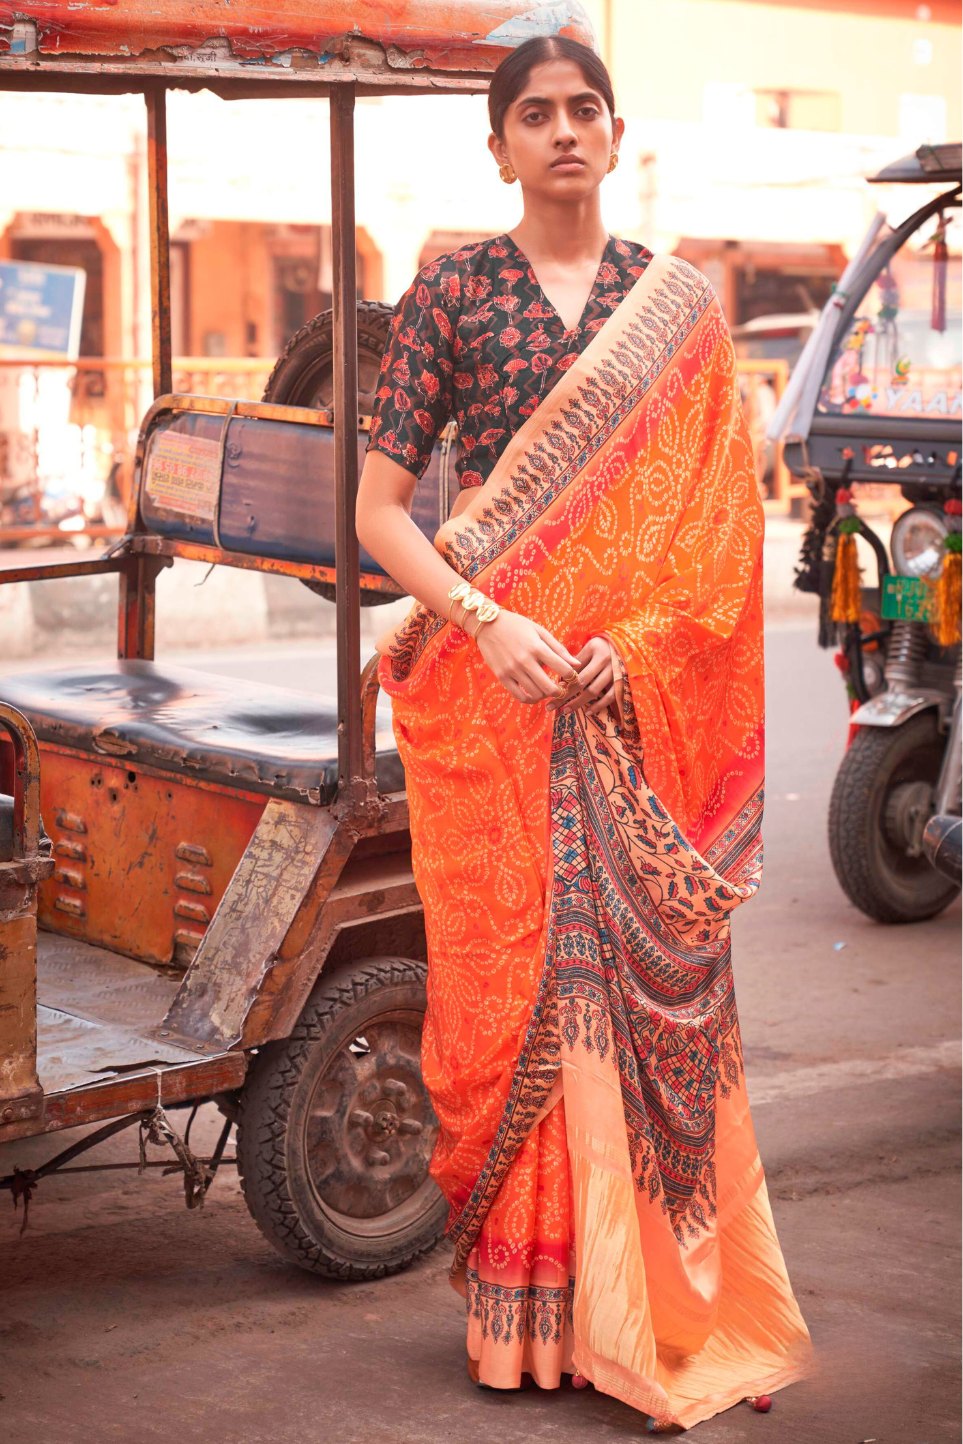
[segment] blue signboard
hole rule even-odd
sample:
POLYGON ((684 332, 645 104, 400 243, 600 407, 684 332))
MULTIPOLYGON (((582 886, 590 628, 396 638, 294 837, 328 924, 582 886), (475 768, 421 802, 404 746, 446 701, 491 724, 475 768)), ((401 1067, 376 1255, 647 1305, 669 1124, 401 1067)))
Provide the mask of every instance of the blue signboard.
POLYGON ((41 355, 77 359, 86 275, 81 268, 59 266, 20 261, 0 261, 0 355, 41 355))

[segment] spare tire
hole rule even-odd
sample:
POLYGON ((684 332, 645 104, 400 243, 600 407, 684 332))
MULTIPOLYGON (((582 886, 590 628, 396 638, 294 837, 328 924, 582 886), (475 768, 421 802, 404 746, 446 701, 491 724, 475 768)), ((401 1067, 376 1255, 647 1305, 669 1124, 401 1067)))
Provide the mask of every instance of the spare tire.
MULTIPOLYGON (((268 380, 262 399, 266 402, 332 410, 334 403, 333 378, 333 311, 329 310, 317 315, 294 334, 282 352, 268 380)), ((360 415, 371 415, 380 366, 394 309, 385 303, 361 300, 357 304, 358 382, 358 407, 360 415)))
MULTIPOLYGON (((273 368, 262 397, 265 402, 329 410, 334 406, 333 370, 334 363, 333 312, 328 310, 317 315, 293 334, 273 368)), ((394 309, 383 302, 359 301, 357 305, 358 416, 370 416, 373 410, 381 362, 394 309)), ((393 595, 361 589, 361 606, 377 605, 397 600, 393 595)), ((335 601, 334 585, 324 582, 305 581, 305 585, 328 600, 335 601)))

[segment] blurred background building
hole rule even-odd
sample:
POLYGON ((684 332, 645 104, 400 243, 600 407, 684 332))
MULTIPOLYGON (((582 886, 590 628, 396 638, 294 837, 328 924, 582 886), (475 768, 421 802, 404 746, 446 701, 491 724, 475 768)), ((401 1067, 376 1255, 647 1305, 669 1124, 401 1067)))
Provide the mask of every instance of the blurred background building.
MULTIPOLYGON (((605 214, 610 230, 688 258, 709 275, 740 338, 742 354, 785 364, 795 359, 810 324, 882 199, 862 178, 920 144, 960 138, 960 13, 948 0, 824 0, 802 5, 769 0, 585 0, 626 121, 620 168, 606 182, 605 214)), ((300 100, 244 102, 173 92, 169 105, 173 339, 183 385, 257 397, 276 356, 297 329, 331 301, 326 103, 300 100)), ((144 105, 140 98, 4 93, 0 95, 0 259, 81 267, 86 279, 73 419, 86 461, 97 470, 116 463, 139 419, 150 335, 144 105)), ((419 265, 444 249, 509 228, 518 218, 519 190, 501 185, 485 144, 488 128, 483 98, 362 99, 357 111, 359 294, 394 302, 419 265)))

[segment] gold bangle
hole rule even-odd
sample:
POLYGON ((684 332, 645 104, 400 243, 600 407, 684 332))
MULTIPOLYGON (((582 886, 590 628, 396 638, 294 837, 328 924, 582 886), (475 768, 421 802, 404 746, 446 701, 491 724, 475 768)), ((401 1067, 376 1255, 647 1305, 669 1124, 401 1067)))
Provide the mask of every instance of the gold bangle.
POLYGON ((448 611, 448 620, 452 621, 451 613, 455 603, 459 602, 463 609, 463 621, 454 623, 467 631, 466 623, 469 614, 474 613, 479 619, 479 625, 474 633, 467 633, 476 637, 481 624, 494 621, 500 610, 499 605, 466 581, 462 580, 454 585, 449 591, 450 603, 448 611))
MULTIPOLYGON (((474 632, 471 632, 466 625, 464 629, 469 636, 473 639, 477 638, 480 631, 484 626, 488 624, 486 620, 479 617, 479 619, 474 632)), ((477 612, 475 615, 478 616, 477 612)))

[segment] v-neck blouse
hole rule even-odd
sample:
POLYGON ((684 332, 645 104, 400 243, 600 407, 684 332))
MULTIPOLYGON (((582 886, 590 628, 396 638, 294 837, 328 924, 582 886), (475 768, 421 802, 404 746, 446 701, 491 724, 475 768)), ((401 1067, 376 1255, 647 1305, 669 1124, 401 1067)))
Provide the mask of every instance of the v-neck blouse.
POLYGON ((459 444, 455 470, 462 488, 484 483, 510 439, 625 297, 653 256, 642 244, 610 236, 577 327, 568 329, 545 295, 527 258, 509 236, 503 235, 440 256, 421 269, 396 307, 380 371, 368 447, 376 447, 419 478, 428 466, 434 442, 451 418, 458 424, 459 444))

